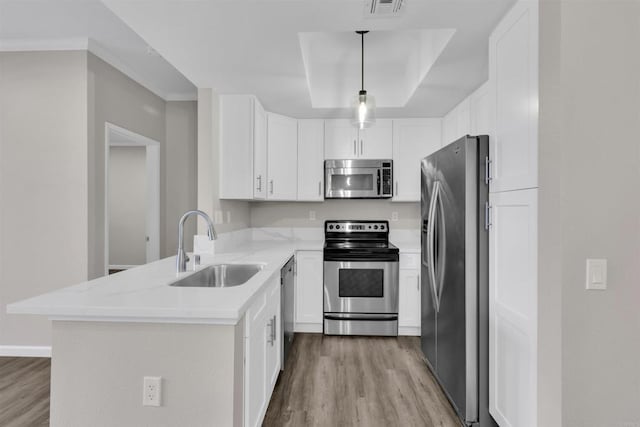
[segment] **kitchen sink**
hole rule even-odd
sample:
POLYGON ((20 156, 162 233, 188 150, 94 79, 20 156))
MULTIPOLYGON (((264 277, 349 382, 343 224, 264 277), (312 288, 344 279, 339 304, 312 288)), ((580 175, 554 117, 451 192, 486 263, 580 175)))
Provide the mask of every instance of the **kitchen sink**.
POLYGON ((195 273, 171 284, 170 286, 183 287, 210 287, 221 288, 237 286, 245 283, 264 267, 259 264, 216 264, 202 269, 195 273))

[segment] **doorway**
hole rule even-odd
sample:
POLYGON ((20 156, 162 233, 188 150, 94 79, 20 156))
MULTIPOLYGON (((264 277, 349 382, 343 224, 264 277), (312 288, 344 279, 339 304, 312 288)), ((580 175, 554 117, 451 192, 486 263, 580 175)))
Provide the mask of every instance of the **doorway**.
POLYGON ((105 275, 154 261, 160 258, 160 176, 160 144, 156 141, 110 123, 105 123, 105 275))

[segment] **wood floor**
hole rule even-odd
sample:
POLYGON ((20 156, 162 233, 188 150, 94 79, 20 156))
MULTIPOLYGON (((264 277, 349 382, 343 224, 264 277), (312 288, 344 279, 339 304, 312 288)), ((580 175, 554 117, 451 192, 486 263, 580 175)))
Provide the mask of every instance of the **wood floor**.
POLYGON ((278 381, 266 415, 264 425, 269 427, 294 426, 341 426, 385 427, 400 426, 404 427, 461 426, 446 398, 422 361, 418 337, 383 338, 379 337, 331 337, 318 334, 297 334, 287 364, 278 381))
POLYGON ((49 358, 26 358, 0 357, 0 427, 40 427, 49 425, 50 362, 49 358))
MULTIPOLYGON (((273 427, 339 426, 386 427, 403 426, 430 427, 434 426, 459 427, 459 423, 445 397, 422 361, 418 338, 412 337, 384 338, 376 337, 326 337, 320 334, 297 334, 285 370, 280 376, 265 418, 264 426, 273 427)), ((0 427, 32 427, 49 426, 50 360, 42 358, 16 358, 0 357, 0 427)))

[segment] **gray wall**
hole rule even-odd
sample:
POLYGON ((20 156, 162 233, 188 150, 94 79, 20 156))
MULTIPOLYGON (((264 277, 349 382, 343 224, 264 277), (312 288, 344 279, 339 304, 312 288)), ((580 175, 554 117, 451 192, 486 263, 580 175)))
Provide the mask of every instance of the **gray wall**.
POLYGON ((87 52, 34 52, 30 53, 0 53, 0 345, 50 345, 50 321, 45 317, 6 314, 6 304, 54 290, 87 279, 87 102, 87 52))
MULTIPOLYGON (((637 139, 640 132, 640 53, 640 3, 633 1, 580 2, 562 1, 543 12, 541 60, 551 60, 550 68, 542 67, 542 74, 540 153, 540 238, 541 250, 550 250, 550 256, 541 257, 540 271, 550 269, 550 275, 540 275, 541 288, 561 287, 561 296, 552 295, 561 305, 561 350, 562 425, 569 427, 621 427, 640 425, 640 208, 640 144, 637 139), (606 291, 585 291, 585 258, 608 258, 609 285, 606 291), (548 120, 551 113, 559 114, 560 124, 548 120), (545 24, 550 24, 551 32, 544 36, 545 24), (559 82, 554 95, 554 78, 559 82), (553 65, 553 57, 559 58, 559 64, 553 65), (555 40, 544 39, 555 36, 555 40)), ((557 307, 546 300, 552 318, 557 317, 557 307)), ((543 342, 549 343, 544 333, 549 327, 540 331, 543 342)), ((547 375, 555 375, 556 368, 552 368, 547 375)), ((557 341, 556 333, 549 336, 557 341)))
MULTIPOLYGON (((175 255, 177 248, 177 223, 184 212, 197 208, 197 101, 172 101, 166 103, 166 146, 164 160, 164 185, 165 191, 163 243, 161 247, 161 257, 175 255)), ((185 249, 191 252, 193 244, 193 236, 196 231, 195 221, 189 221, 185 226, 185 249)))
MULTIPOLYGON (((89 131, 88 136, 89 158, 89 278, 95 278, 104 275, 104 238, 105 211, 104 207, 105 149, 105 121, 160 142, 161 146, 160 153, 161 159, 166 158, 165 145, 165 101, 97 57, 89 53, 87 57, 88 69, 88 89, 89 131)), ((163 180, 164 169, 161 164, 161 177, 160 200, 161 207, 166 203, 166 192, 163 180)), ((160 225, 162 231, 165 223, 164 212, 161 208, 160 225)), ((160 245, 162 248, 162 234, 160 245)))
MULTIPOLYGON (((223 211, 223 222, 216 225, 216 231, 225 232, 245 228, 250 225, 250 214, 249 203, 244 201, 220 200, 219 195, 219 97, 213 89, 198 89, 198 139, 197 180, 198 184, 197 199, 197 206, 215 220, 215 211, 223 211), (227 221, 228 214, 232 220, 227 221)), ((198 220, 198 234, 206 234, 206 228, 203 220, 198 220)))
POLYGON ((146 147, 110 146, 109 153, 108 217, 109 221, 109 265, 141 265, 146 263, 146 251, 147 199, 146 147))
POLYGON ((420 203, 396 203, 380 200, 330 200, 317 203, 251 202, 251 226, 256 227, 323 227, 323 220, 342 219, 384 219, 391 220, 393 211, 398 213, 398 221, 390 222, 390 228, 395 229, 418 229, 420 222, 420 203), (316 220, 309 220, 309 211, 315 211, 316 220))

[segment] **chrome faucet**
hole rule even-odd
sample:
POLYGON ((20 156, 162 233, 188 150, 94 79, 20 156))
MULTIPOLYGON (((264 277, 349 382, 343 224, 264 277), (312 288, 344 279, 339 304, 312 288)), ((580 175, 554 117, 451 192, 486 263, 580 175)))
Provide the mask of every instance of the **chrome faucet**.
POLYGON ((186 271, 187 262, 189 261, 189 258, 184 250, 184 224, 187 218, 193 214, 201 216, 207 223, 208 228, 207 233, 210 241, 215 240, 217 237, 212 220, 206 213, 200 210, 192 210, 185 213, 180 219, 178 227, 178 250, 176 260, 176 265, 177 273, 184 272, 186 271))

